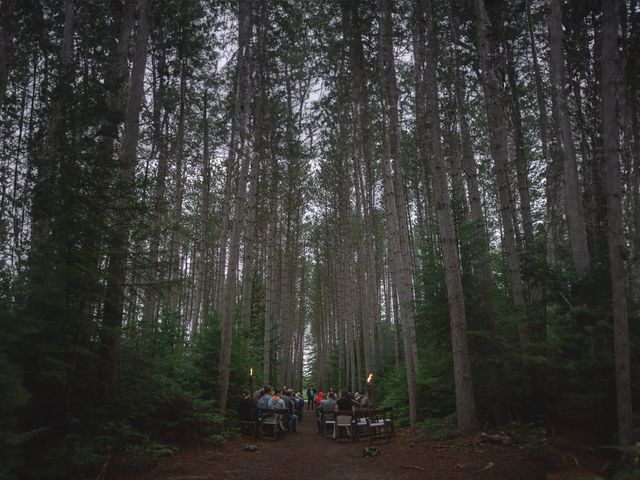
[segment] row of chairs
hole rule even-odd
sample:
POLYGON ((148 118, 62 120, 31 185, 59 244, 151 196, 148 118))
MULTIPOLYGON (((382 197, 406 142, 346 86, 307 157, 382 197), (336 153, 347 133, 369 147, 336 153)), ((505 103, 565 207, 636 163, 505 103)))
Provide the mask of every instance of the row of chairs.
POLYGON ((395 433, 393 411, 394 410, 390 407, 375 409, 359 409, 355 411, 342 411, 336 412, 330 411, 326 412, 320 411, 320 431, 325 437, 334 439, 337 441, 357 441, 366 440, 370 443, 383 439, 389 442, 391 438, 395 433))
POLYGON ((244 434, 256 438, 278 440, 284 437, 285 433, 289 431, 289 411, 286 409, 274 409, 264 408, 262 409, 256 409, 253 413, 251 421, 242 421, 241 426, 244 434))

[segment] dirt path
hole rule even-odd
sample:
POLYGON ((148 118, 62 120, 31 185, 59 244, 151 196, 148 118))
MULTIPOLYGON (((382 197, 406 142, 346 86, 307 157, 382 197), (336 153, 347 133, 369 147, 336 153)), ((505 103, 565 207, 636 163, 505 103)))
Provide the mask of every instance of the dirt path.
POLYGON ((249 442, 245 439, 234 440, 219 448, 204 448, 187 450, 163 461, 151 471, 143 475, 121 476, 112 478, 131 480, 148 480, 263 479, 284 475, 294 478, 339 478, 343 480, 384 480, 388 479, 453 480, 461 479, 536 480, 545 478, 544 461, 531 457, 514 447, 507 446, 459 444, 449 441, 438 442, 430 441, 413 442, 406 432, 400 432, 388 443, 377 444, 382 455, 368 459, 362 455, 366 442, 353 443, 339 443, 323 437, 316 432, 315 418, 306 411, 305 416, 298 429, 298 433, 291 433, 279 441, 260 440, 250 442, 259 446, 256 452, 244 451, 243 447, 249 442))

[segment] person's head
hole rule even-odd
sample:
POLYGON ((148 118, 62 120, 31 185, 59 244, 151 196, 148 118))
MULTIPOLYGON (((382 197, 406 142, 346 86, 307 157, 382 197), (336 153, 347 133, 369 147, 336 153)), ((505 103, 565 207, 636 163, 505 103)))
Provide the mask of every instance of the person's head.
POLYGON ((341 393, 341 398, 346 399, 348 399, 350 396, 349 392, 345 390, 344 389, 341 393))
POLYGON ((280 390, 277 390, 277 389, 273 391, 273 396, 278 396, 279 398, 280 394, 280 390))
POLYGON ((333 400, 335 397, 334 393, 332 392, 331 391, 328 395, 328 398, 333 400))
POLYGON ((263 390, 264 390, 264 394, 271 394, 272 392, 272 387, 267 385, 266 385, 263 390))

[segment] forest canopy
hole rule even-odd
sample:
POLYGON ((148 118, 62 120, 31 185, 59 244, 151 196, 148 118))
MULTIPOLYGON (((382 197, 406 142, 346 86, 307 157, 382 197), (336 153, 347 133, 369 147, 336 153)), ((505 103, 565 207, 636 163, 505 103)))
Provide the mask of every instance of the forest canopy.
POLYGON ((187 441, 223 442, 233 432, 237 399, 244 388, 268 385, 363 391, 372 372, 376 403, 393 406, 398 424, 416 426, 446 420, 461 435, 473 435, 480 424, 581 425, 605 444, 629 445, 639 438, 640 356, 640 5, 634 0, 197 0, 0 0, 0 465, 0 478, 75 478, 99 468, 112 454, 147 465, 187 441))

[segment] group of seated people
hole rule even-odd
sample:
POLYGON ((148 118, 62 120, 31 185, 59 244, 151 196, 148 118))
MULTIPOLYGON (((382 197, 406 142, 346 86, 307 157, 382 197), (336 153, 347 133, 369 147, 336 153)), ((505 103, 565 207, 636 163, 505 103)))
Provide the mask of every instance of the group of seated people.
POLYGON ((286 410, 287 421, 283 428, 291 432, 297 432, 297 423, 301 421, 304 408, 304 400, 299 392, 295 393, 290 389, 282 391, 275 389, 267 385, 252 394, 248 390, 244 390, 239 410, 240 420, 244 422, 251 422, 255 420, 255 414, 262 409, 271 409, 286 410))
POLYGON ((338 395, 331 391, 326 394, 320 390, 314 401, 316 405, 318 431, 322 432, 322 416, 332 415, 335 412, 355 411, 359 409, 364 409, 369 407, 369 399, 367 394, 362 395, 358 392, 354 394, 345 390, 338 395))

